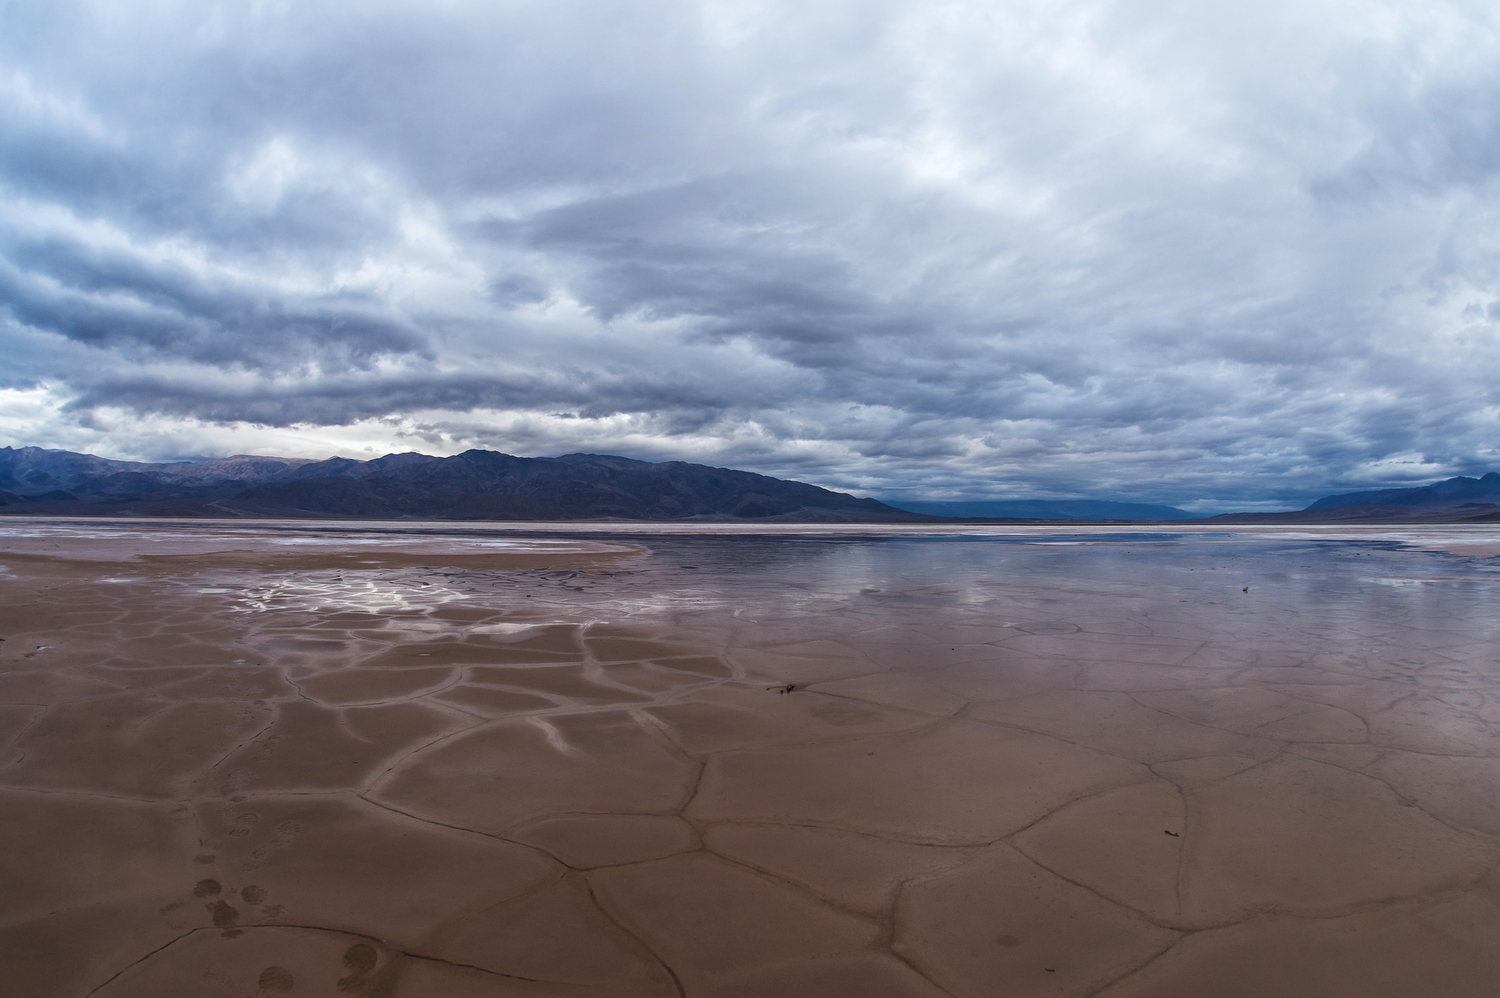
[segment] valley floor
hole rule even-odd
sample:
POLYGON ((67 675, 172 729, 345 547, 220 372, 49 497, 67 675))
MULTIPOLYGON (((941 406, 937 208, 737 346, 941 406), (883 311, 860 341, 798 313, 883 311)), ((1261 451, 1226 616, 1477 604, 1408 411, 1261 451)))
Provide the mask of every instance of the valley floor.
POLYGON ((1488 996, 1500 965, 1500 527, 1333 531, 1326 528, 781 528, 14 521, 0 522, 0 950, 5 992, 31 996, 813 996, 1488 996))

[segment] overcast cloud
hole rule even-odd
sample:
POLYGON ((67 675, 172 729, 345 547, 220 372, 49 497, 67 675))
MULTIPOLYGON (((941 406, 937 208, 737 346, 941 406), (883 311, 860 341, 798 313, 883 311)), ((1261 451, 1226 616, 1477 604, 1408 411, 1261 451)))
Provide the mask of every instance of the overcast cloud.
POLYGON ((1448 3, 881 2, 238 3, 0 2, 0 440, 146 459, 252 451, 317 457, 486 447, 526 455, 586 450, 729 465, 884 497, 967 498, 1091 495, 1222 508, 1296 504, 1345 487, 1423 482, 1500 467, 1500 22, 1494 2, 1448 3))

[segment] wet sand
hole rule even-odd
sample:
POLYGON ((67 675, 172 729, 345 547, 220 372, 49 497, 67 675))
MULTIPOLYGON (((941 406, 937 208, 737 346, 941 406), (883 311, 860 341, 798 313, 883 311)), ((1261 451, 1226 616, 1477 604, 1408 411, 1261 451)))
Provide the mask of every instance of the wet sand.
POLYGON ((868 530, 297 524, 16 521, 0 524, 0 993, 33 996, 860 996, 1483 996, 1500 980, 1500 611, 1500 530, 897 528, 868 530))

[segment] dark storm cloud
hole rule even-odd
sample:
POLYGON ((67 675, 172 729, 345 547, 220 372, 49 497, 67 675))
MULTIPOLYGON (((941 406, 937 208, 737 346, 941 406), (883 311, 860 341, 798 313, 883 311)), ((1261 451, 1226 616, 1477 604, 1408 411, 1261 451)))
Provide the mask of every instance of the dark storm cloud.
POLYGON ((1385 3, 1352 20, 1342 6, 1299 3, 1239 10, 1137 3, 772 4, 639 3, 467 4, 12 4, 0 6, 0 345, 8 359, 0 386, 53 393, 58 427, 114 410, 188 425, 311 428, 399 421, 416 446, 491 446, 526 453, 587 449, 698 459, 890 494, 1109 494, 1151 499, 1301 499, 1340 485, 1419 480, 1500 465, 1495 439, 1500 351, 1500 26, 1490 5, 1385 3))
POLYGON ((714 412, 726 407, 727 396, 719 384, 705 379, 668 385, 633 374, 613 375, 559 366, 558 370, 541 373, 492 371, 463 373, 420 370, 397 373, 354 372, 267 384, 233 376, 213 382, 167 375, 80 379, 86 387, 70 405, 75 410, 112 406, 224 421, 244 420, 279 427, 301 424, 333 424, 419 410, 438 409, 462 412, 482 408, 543 409, 557 405, 572 406, 574 418, 597 418, 652 409, 677 413, 714 412))
POLYGON ((420 351, 426 340, 369 292, 339 291, 289 297, 253 287, 239 287, 208 279, 177 263, 160 263, 78 242, 49 241, 10 243, 6 260, 0 263, 0 295, 14 320, 34 328, 44 329, 83 344, 241 368, 276 371, 309 358, 337 355, 350 364, 383 354, 420 351))

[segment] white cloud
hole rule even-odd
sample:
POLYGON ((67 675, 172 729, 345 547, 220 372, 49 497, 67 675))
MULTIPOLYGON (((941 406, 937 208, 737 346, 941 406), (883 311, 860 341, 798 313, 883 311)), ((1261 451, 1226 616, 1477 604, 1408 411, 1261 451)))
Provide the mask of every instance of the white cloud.
POLYGON ((247 451, 307 456, 486 446, 533 454, 585 449, 733 465, 862 491, 956 497, 1099 494, 1190 503, 1298 501, 1339 487, 1423 480, 1495 466, 1500 345, 1500 18, 1491 4, 1298 2, 1241 7, 1123 3, 662 3, 278 5, 58 4, 6 12, 0 49, 0 353, 18 415, 0 415, 7 441, 144 456, 247 451))

